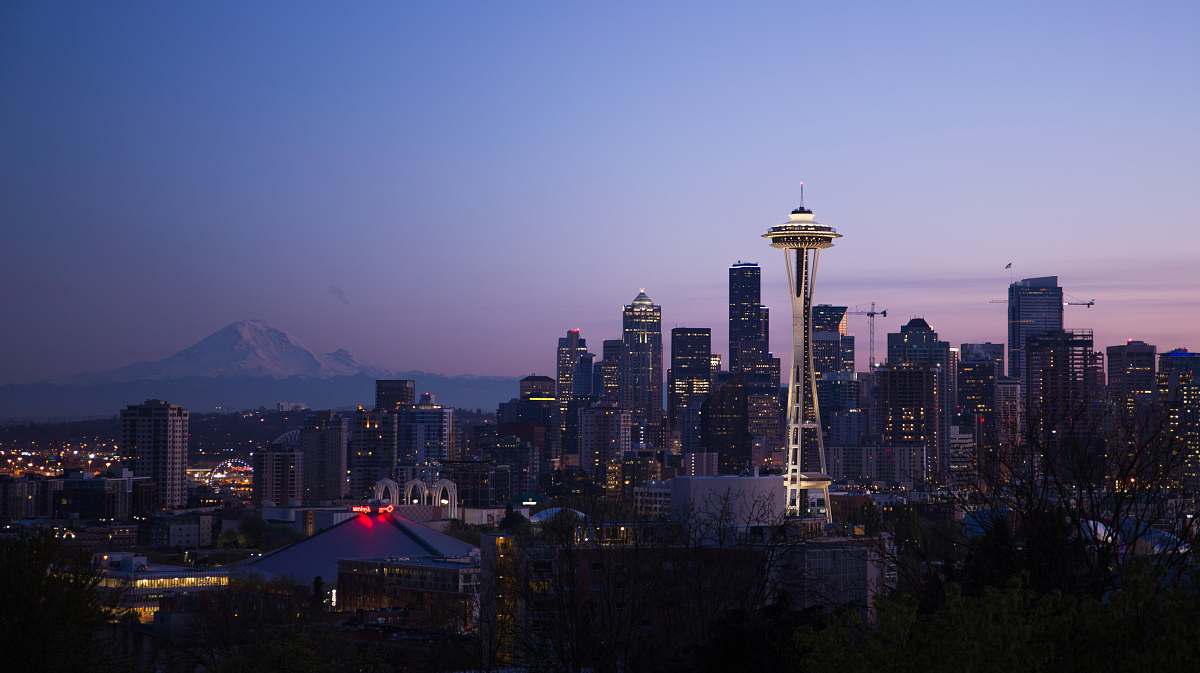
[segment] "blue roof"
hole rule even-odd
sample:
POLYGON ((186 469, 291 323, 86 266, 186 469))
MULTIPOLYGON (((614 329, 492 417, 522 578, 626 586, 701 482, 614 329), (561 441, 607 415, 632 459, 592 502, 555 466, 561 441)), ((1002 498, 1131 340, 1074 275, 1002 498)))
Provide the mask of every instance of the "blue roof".
POLYGON ((362 514, 346 520, 311 537, 239 566, 238 571, 288 578, 306 585, 319 575, 326 584, 336 582, 338 559, 368 559, 386 557, 458 557, 470 555, 478 549, 469 544, 394 514, 362 514))
POLYGON ((553 519, 561 513, 567 513, 581 520, 587 520, 587 516, 573 509, 557 507, 552 507, 540 511, 532 515, 529 519, 531 523, 540 524, 553 519))

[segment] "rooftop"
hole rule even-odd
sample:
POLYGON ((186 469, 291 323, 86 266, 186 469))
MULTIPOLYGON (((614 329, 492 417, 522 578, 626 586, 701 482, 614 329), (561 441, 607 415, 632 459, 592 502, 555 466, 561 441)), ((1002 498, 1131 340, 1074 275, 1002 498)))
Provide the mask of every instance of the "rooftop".
POLYGON ((239 566, 239 571, 272 576, 286 577, 307 584, 319 575, 328 584, 336 581, 338 560, 390 558, 441 558, 469 556, 477 549, 471 545, 395 514, 362 514, 344 521, 301 541, 239 566))

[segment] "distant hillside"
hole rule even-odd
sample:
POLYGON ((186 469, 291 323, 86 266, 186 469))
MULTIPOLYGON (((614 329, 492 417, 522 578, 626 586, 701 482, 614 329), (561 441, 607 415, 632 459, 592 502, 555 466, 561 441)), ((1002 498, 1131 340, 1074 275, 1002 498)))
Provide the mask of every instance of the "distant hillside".
POLYGON ((416 380, 418 392, 432 392, 445 404, 458 407, 491 409, 517 394, 517 378, 499 377, 449 376, 419 372, 397 372, 359 363, 345 349, 322 355, 311 352, 287 334, 258 320, 233 323, 179 353, 155 362, 137 363, 113 370, 40 383, 0 386, 0 419, 66 419, 115 415, 123 406, 152 398, 165 399, 198 412, 268 407, 282 401, 303 403, 315 409, 373 403, 375 378, 408 378, 416 380))

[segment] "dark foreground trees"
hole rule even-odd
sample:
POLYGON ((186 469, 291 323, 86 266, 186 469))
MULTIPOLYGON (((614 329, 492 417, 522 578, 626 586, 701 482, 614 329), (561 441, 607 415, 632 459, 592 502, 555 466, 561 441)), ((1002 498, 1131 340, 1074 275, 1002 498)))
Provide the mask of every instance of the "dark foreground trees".
POLYGON ((109 648, 109 620, 116 618, 102 598, 98 588, 99 576, 92 570, 88 557, 60 544, 48 533, 18 538, 0 539, 0 658, 6 671, 98 671, 121 670, 126 661, 109 648))
POLYGON ((902 594, 880 603, 877 624, 868 626, 853 615, 838 616, 821 626, 807 626, 796 632, 795 641, 802 662, 798 670, 812 671, 926 673, 1012 672, 1194 671, 1200 669, 1200 596, 1193 582, 1178 588, 1164 588, 1161 578, 1147 573, 1128 579, 1128 584, 1103 600, 1086 594, 1039 593, 1018 578, 1002 588, 987 588, 978 596, 964 595, 957 585, 948 585, 944 602, 933 612, 923 612, 916 596, 902 594))

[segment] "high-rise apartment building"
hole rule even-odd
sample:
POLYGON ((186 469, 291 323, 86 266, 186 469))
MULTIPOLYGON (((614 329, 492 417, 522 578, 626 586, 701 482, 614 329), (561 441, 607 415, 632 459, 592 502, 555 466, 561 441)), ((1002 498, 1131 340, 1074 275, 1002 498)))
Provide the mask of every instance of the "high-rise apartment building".
POLYGON ((1029 389, 1026 362, 1026 342, 1029 337, 1063 329, 1063 293, 1056 276, 1023 279, 1010 285, 1008 297, 1008 320, 1009 376, 1017 379, 1025 390, 1029 389))
POLYGON ((253 469, 252 504, 255 508, 272 507, 299 507, 303 502, 304 487, 303 468, 303 455, 301 451, 288 448, 272 447, 266 450, 255 452, 252 458, 253 469))
POLYGON ((189 412, 181 406, 158 400, 148 400, 140 405, 130 405, 121 411, 122 451, 134 457, 134 476, 147 477, 156 484, 160 507, 165 508, 183 508, 187 503, 186 476, 189 412))
POLYGON ((418 403, 402 409, 398 412, 398 461, 404 465, 414 465, 429 461, 457 460, 455 441, 456 437, 454 409, 439 404, 431 393, 423 393, 418 403))
POLYGON ((349 421, 342 415, 332 411, 322 411, 309 414, 300 430, 299 437, 300 450, 303 455, 303 468, 304 504, 317 505, 345 498, 348 494, 349 484, 347 480, 349 440, 349 421))
POLYGON ((663 361, 661 319, 661 306, 654 304, 643 289, 623 311, 623 349, 621 361, 620 406, 631 412, 633 427, 633 442, 635 447, 657 448, 661 445, 663 425, 663 361))

